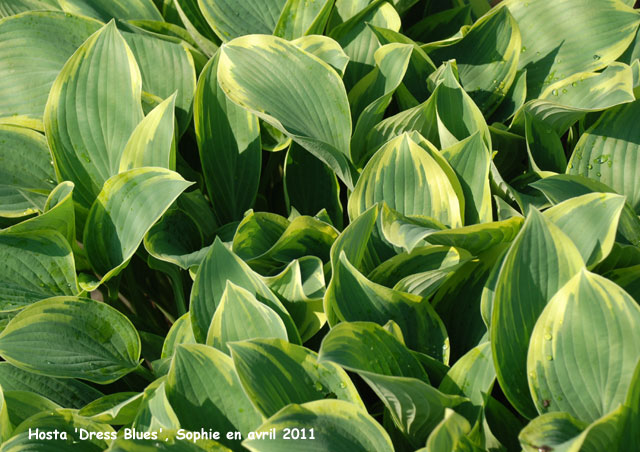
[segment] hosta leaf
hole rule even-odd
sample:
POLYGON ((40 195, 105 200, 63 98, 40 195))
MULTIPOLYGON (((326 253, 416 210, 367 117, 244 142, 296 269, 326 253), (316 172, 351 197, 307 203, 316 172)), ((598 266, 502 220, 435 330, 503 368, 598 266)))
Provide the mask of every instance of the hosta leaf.
POLYGON ((4 19, 0 25, 0 109, 0 116, 8 116, 25 121, 32 127, 43 131, 42 120, 46 102, 53 82, 65 63, 82 43, 102 25, 98 21, 78 16, 67 16, 61 12, 32 12, 4 19))
POLYGON ((330 31, 329 36, 337 41, 351 60, 344 77, 345 85, 350 90, 361 79, 372 70, 375 62, 374 55, 380 44, 375 35, 367 24, 398 31, 401 25, 401 21, 397 12, 390 3, 380 0, 362 3, 362 9, 354 9, 354 14, 341 24, 330 31))
POLYGON ((107 280, 118 273, 128 263, 148 231, 174 201, 191 183, 184 180, 179 174, 163 168, 145 167, 130 170, 112 177, 107 181, 90 211, 84 233, 84 245, 92 266, 97 273, 102 276, 102 282, 107 280))
POLYGON ((539 412, 551 411, 565 411, 584 421, 592 422, 610 411, 625 400, 640 353, 639 341, 640 307, 627 293, 605 278, 584 270, 575 276, 554 296, 540 316, 531 335, 527 365, 531 392, 539 412))
POLYGON ((261 151, 260 130, 257 117, 230 101, 218 83, 219 53, 204 68, 199 80, 195 100, 195 128, 205 181, 216 217, 221 224, 240 219, 245 211, 252 207, 258 188, 261 165, 261 151))
POLYGON ((320 35, 308 35, 290 41, 301 49, 314 55, 328 64, 342 77, 349 62, 349 58, 344 52, 339 43, 329 37, 320 35))
POLYGON ((51 162, 51 158, 45 138, 37 132, 21 127, 9 125, 0 125, 0 160, 2 164, 0 168, 0 216, 9 217, 21 217, 44 210, 44 206, 47 196, 54 186, 55 173, 51 162))
POLYGON ((539 98, 530 101, 517 113, 511 128, 522 128, 525 121, 525 113, 529 113, 542 121, 559 135, 563 135, 571 125, 588 113, 603 110, 621 104, 634 101, 632 82, 633 78, 631 69, 626 65, 618 63, 613 63, 600 73, 594 72, 578 73, 551 84, 541 93, 539 98))
POLYGON ((427 245, 427 246, 416 248, 410 252, 399 254, 387 260, 374 269, 367 277, 370 281, 389 287, 393 287, 401 280, 407 277, 420 272, 454 269, 461 263, 469 259, 471 256, 463 250, 460 250, 452 247, 427 245))
POLYGON ((546 176, 547 172, 563 172, 566 168, 567 162, 560 136, 556 131, 545 122, 528 112, 525 112, 525 133, 527 145, 527 150, 531 166, 534 171, 542 177, 546 176))
POLYGON ((319 362, 316 353, 300 346, 294 345, 278 339, 258 339, 249 341, 236 342, 229 345, 240 380, 247 394, 256 408, 267 417, 271 416, 281 409, 292 403, 303 403, 326 398, 336 398, 350 402, 360 407, 364 406, 357 391, 347 374, 335 364, 326 362, 319 362))
POLYGON ((12 430, 12 426, 9 417, 6 400, 1 387, 0 388, 0 439, 3 443, 10 438, 12 430))
POLYGON ((4 232, 11 232, 15 233, 30 232, 49 230, 57 231, 65 237, 71 247, 75 242, 76 237, 75 224, 75 214, 72 194, 74 186, 72 182, 61 182, 55 189, 51 191, 44 205, 44 213, 21 222, 4 230, 4 232))
POLYGON ((166 392, 166 379, 164 377, 153 382, 144 390, 140 404, 132 424, 132 428, 138 431, 149 432, 157 432, 161 430, 174 430, 180 427, 180 422, 177 416, 168 400, 166 392))
POLYGON ((484 223, 492 221, 492 213, 491 194, 489 182, 489 173, 491 158, 490 154, 483 141, 480 133, 476 132, 475 134, 443 150, 442 154, 451 165, 459 180, 464 194, 465 201, 464 224, 484 223))
POLYGON ((217 309, 213 317, 207 336, 206 343, 228 354, 230 342, 260 338, 279 338, 287 341, 287 333, 284 324, 276 312, 256 299, 254 295, 228 281, 217 309))
POLYGON ((95 400, 103 396, 101 392, 85 383, 73 379, 65 378, 54 378, 25 371, 6 362, 0 363, 0 384, 5 392, 14 391, 22 391, 32 393, 46 398, 59 405, 78 409, 95 400))
POLYGON ((518 68, 527 70, 527 99, 536 98, 548 84, 578 72, 594 71, 605 67, 622 54, 634 37, 640 18, 633 10, 617 0, 606 0, 594 5, 588 0, 557 1, 551 4, 543 0, 508 0, 502 7, 508 8, 518 23, 522 37, 522 45, 525 50, 520 56, 518 68), (566 17, 571 17, 571 22, 568 26, 566 17), (541 38, 545 36, 551 36, 550 40, 541 38))
POLYGON ((498 380, 509 401, 525 416, 535 417, 535 409, 528 393, 526 363, 526 353, 536 320, 554 294, 579 271, 584 264, 579 252, 570 239, 556 226, 533 208, 507 254, 496 283, 490 333, 493 354, 498 380))
POLYGON ((640 211, 640 189, 634 176, 640 162, 637 157, 638 153, 638 135, 636 129, 630 126, 640 110, 640 100, 610 109, 601 115, 596 123, 580 137, 570 161, 567 173, 572 174, 578 174, 602 182, 621 194, 626 196, 629 203, 636 212, 640 211))
POLYGON ((54 10, 58 8, 57 0, 0 0, 0 18, 16 15, 23 12, 35 10, 54 10))
MULTIPOLYGON (((264 419, 254 408, 242 388, 230 357, 211 347, 200 345, 182 345, 177 348, 166 383, 167 396, 180 422, 181 427, 189 430, 198 431, 202 428, 220 431, 240 431, 245 435, 259 426, 264 419)), ((221 435, 221 441, 226 439, 221 435)))
POLYGON ((182 344, 194 344, 196 343, 191 324, 191 318, 188 312, 176 320, 167 334, 163 345, 161 357, 164 358, 171 358, 174 354, 178 346, 182 344))
POLYGON ((140 103, 141 89, 141 76, 135 58, 113 22, 91 36, 79 49, 65 65, 53 84, 45 113, 45 131, 53 154, 57 172, 60 178, 73 181, 76 186, 76 201, 86 208, 90 206, 106 180, 118 172, 121 156, 130 135, 143 116, 140 103), (94 70, 103 73, 109 83, 102 83, 100 79, 92 76, 94 70))
POLYGON ((471 426, 465 418, 448 408, 444 414, 444 419, 440 422, 429 436, 424 452, 432 452, 448 450, 454 452, 474 452, 483 450, 472 443, 467 436, 471 430, 471 426))
POLYGON ((291 452, 299 450, 299 443, 282 437, 283 428, 296 428, 307 431, 313 429, 314 440, 305 441, 305 450, 309 452, 319 452, 331 450, 333 452, 390 452, 394 450, 392 443, 386 431, 363 409, 351 403, 339 400, 320 400, 299 405, 292 404, 282 409, 263 424, 258 431, 267 432, 272 428, 276 429, 277 439, 248 439, 243 442, 244 446, 253 452, 291 452))
POLYGON ((393 43, 379 48, 374 55, 376 67, 358 82, 349 93, 352 118, 356 124, 351 142, 351 158, 357 165, 364 164, 363 160, 367 155, 365 136, 382 118, 386 109, 389 105, 395 91, 401 83, 406 72, 412 53, 412 46, 405 44, 397 44, 393 43))
POLYGON ((45 397, 33 392, 19 390, 13 391, 3 391, 10 422, 15 426, 19 424, 30 417, 43 411, 53 411, 62 407, 45 397))
POLYGON ((250 211, 239 224, 233 237, 232 248, 233 252, 243 259, 248 260, 259 256, 267 252, 277 241, 282 235, 290 224, 290 221, 279 215, 265 212, 257 212, 250 211))
POLYGON ((273 32, 275 35, 289 40, 308 35, 319 35, 323 32, 334 4, 334 0, 322 0, 312 3, 301 0, 287 0, 281 13, 278 21, 273 32))
POLYGON ((66 239, 56 231, 48 231, 44 230, 32 232, 6 232, 0 233, 0 297, 0 311, 5 312, 19 310, 45 298, 61 295, 76 295, 80 292, 76 277, 74 260, 71 248, 66 239))
MULTIPOLYGON (((209 57, 213 56, 218 49, 220 41, 207 22, 201 10, 198 0, 174 0, 172 3, 179 20, 200 49, 209 57)), ((171 4, 168 4, 167 9, 171 8, 171 4)))
POLYGON ((136 126, 125 147, 120 162, 119 173, 130 169, 148 166, 160 167, 175 170, 174 123, 174 112, 176 96, 174 94, 155 108, 136 126))
POLYGON ((225 42, 241 36, 253 34, 262 34, 269 35, 273 33, 283 8, 288 0, 252 0, 241 2, 236 2, 229 0, 197 0, 200 8, 208 23, 222 41, 225 42))
POLYGON ((334 311, 338 319, 349 322, 358 321, 370 321, 382 325, 392 320, 398 324, 403 333, 407 346, 417 351, 423 352, 446 363, 448 359, 448 338, 443 324, 427 300, 421 297, 387 288, 369 281, 348 261, 345 254, 341 253, 337 263, 333 268, 333 276, 325 295, 325 313, 328 307, 334 311))
POLYGON ((408 134, 403 134, 381 147, 366 166, 349 200, 349 213, 352 220, 379 201, 384 201, 392 208, 405 215, 420 215, 427 216, 453 227, 461 225, 459 201, 447 175, 438 162, 426 151, 412 140, 408 134))
POLYGON ((484 394, 490 393, 491 388, 495 380, 496 374, 494 369, 490 343, 485 342, 472 349, 460 358, 451 368, 447 373, 439 387, 439 390, 447 394, 459 395, 468 397, 475 406, 481 406, 485 403, 484 394))
POLYGON ((429 383, 429 378, 418 360, 405 345, 379 325, 371 322, 348 322, 338 324, 330 330, 323 340, 319 353, 319 360, 333 362, 352 372, 363 372, 391 376, 413 378, 429 383), (382 349, 385 353, 379 353, 382 349))
POLYGON ((116 0, 105 3, 92 0, 57 0, 64 11, 96 18, 102 21, 106 22, 114 18, 123 20, 134 19, 139 19, 162 20, 162 16, 155 6, 152 0, 116 0))
POLYGON ((503 99, 515 78, 522 45, 520 31, 516 21, 506 8, 499 8, 494 11, 485 15, 472 26, 460 41, 429 52, 429 56, 437 63, 453 59, 457 60, 461 85, 483 112, 488 115, 492 113, 503 99))
POLYGON ((416 247, 426 245, 425 239, 430 235, 438 231, 448 229, 445 225, 430 217, 413 215, 410 217, 404 215, 392 209, 383 201, 379 219, 379 228, 385 240, 395 247, 404 249, 408 252, 412 252, 416 247))
POLYGON ((218 78, 221 88, 232 101, 242 106, 290 137, 333 169, 350 189, 353 185, 354 179, 349 161, 349 140, 351 133, 351 122, 346 91, 338 74, 324 61, 292 44, 277 37, 252 35, 237 39, 224 45, 221 50, 218 78), (257 77, 253 68, 257 65, 272 68, 270 77, 257 77))
POLYGON ((448 230, 437 231, 427 237, 428 242, 434 244, 453 246, 467 250, 475 256, 501 243, 507 243, 512 241, 516 237, 522 226, 524 220, 520 217, 513 217, 507 220, 479 224, 448 230))
POLYGON ((589 266, 593 266, 605 258, 613 247, 619 218, 625 203, 624 197, 613 194, 594 193, 573 198, 556 205, 545 211, 543 215, 557 226, 574 242, 584 261, 589 266))
POLYGON ((222 297, 228 280, 229 281, 247 290, 260 301, 277 313, 284 323, 290 342, 300 343, 300 336, 290 315, 282 304, 255 272, 235 254, 227 248, 217 237, 216 240, 198 269, 191 294, 190 311, 192 325, 195 337, 199 342, 204 342, 213 317, 222 297))
POLYGON ((278 296, 294 321, 299 332, 303 343, 308 340, 320 330, 326 321, 326 316, 323 310, 323 297, 325 290, 325 281, 322 261, 314 256, 308 256, 299 259, 295 259, 279 274, 264 279, 269 288, 278 296))
POLYGON ((343 220, 343 209, 340 200, 340 188, 335 173, 323 163, 295 142, 288 149, 284 171, 284 181, 285 199, 288 206, 294 208, 303 215, 313 215, 322 209, 326 209, 334 225, 341 228, 343 220), (308 180, 313 180, 314 184, 308 184, 308 180))
POLYGON ((127 392, 121 392, 107 395, 90 403, 77 412, 80 415, 100 423, 105 423, 113 425, 126 425, 133 421, 143 399, 143 393, 127 392))
MULTIPOLYGON (((542 192, 552 203, 556 204, 574 197, 594 192, 609 193, 615 193, 615 191, 608 186, 600 182, 578 175, 555 175, 536 181, 531 185, 542 192)), ((640 220, 627 200, 620 216, 619 229, 620 234, 630 243, 636 245, 640 244, 640 220)))
POLYGON ((99 383, 110 383, 137 368, 140 355, 140 340, 136 330, 125 316, 113 308, 103 303, 70 297, 57 297, 41 301, 26 308, 13 318, 0 335, 0 353, 4 359, 17 366, 33 372, 55 377, 80 378, 99 383))
POLYGON ((68 440, 49 441, 49 444, 53 444, 53 451, 64 450, 56 448, 57 441, 63 441, 64 446, 73 450, 74 444, 82 444, 87 452, 95 452, 103 450, 108 446, 108 435, 114 434, 114 429, 110 426, 97 423, 86 419, 76 414, 75 410, 65 409, 59 409, 51 412, 42 412, 35 415, 22 422, 14 431, 14 438, 18 444, 23 443, 22 447, 10 446, 6 448, 10 450, 52 450, 47 448, 40 449, 40 447, 47 447, 47 442, 37 438, 28 438, 28 433, 35 431, 36 427, 41 431, 50 432, 56 431, 66 433, 68 440), (102 434, 93 436, 81 442, 80 437, 81 429, 102 434), (24 442, 23 433, 29 440, 24 442))
POLYGON ((427 437, 443 416, 446 408, 457 406, 466 400, 462 397, 446 395, 422 381, 413 378, 385 376, 362 371, 361 376, 383 401, 386 407, 390 411, 395 423, 408 438, 415 447, 423 444, 427 437))
POLYGON ((196 75, 193 58, 186 45, 155 38, 140 34, 124 33, 124 37, 138 63, 142 77, 142 91, 157 96, 162 99, 168 98, 176 93, 175 112, 178 125, 178 136, 182 136, 191 121, 193 102, 196 86, 196 75), (169 66, 173 69, 168 72, 164 69, 169 66))
POLYGON ((376 149, 390 139, 405 132, 416 131, 429 141, 442 148, 449 147, 479 131, 485 143, 489 149, 491 145, 491 139, 489 131, 481 112, 466 92, 462 89, 454 73, 454 64, 446 63, 438 72, 431 75, 437 75, 437 85, 432 95, 424 102, 417 106, 401 112, 382 121, 367 135, 367 146, 376 149))
POLYGON ((125 439, 121 437, 112 442, 108 451, 111 452, 230 452, 230 449, 213 440, 205 440, 201 439, 196 441, 185 439, 177 439, 178 430, 168 430, 165 429, 157 434, 158 440, 125 439))

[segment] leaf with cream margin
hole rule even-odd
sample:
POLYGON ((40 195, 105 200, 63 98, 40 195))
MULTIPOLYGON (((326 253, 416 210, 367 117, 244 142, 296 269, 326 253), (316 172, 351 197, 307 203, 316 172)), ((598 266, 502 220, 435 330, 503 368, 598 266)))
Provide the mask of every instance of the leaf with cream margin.
POLYGON ((227 343, 258 338, 278 338, 287 341, 287 333, 284 324, 276 312, 264 304, 258 301, 252 293, 228 281, 211 323, 207 336, 206 343, 228 354, 230 350, 227 343))
POLYGON ((115 22, 110 22, 89 38, 66 63, 52 86, 44 116, 45 131, 54 159, 58 179, 73 181, 76 187, 75 200, 85 208, 89 208, 107 179, 118 172, 122 154, 131 134, 143 117, 140 101, 142 81, 139 69, 131 50, 116 27, 115 22), (105 82, 93 75, 94 71, 102 72, 105 82))
POLYGON ((352 188, 355 179, 349 159, 350 152, 351 120, 347 95, 341 78, 329 65, 319 58, 280 38, 261 35, 250 35, 232 40, 222 47, 218 69, 218 83, 229 99, 253 113, 291 138, 334 170, 347 187, 352 188), (261 77, 253 71, 256 65, 272 68, 270 77, 261 77))
POLYGON ((103 283, 120 272, 132 257, 148 231, 176 199, 191 183, 184 180, 179 174, 164 168, 146 167, 129 170, 112 177, 105 184, 89 213, 84 233, 84 246, 93 268, 100 276, 103 283))
POLYGON ((117 310, 103 303, 92 300, 72 297, 56 297, 40 301, 26 308, 10 321, 6 328, 0 334, 0 355, 13 364, 28 371, 54 377, 79 378, 102 384, 110 383, 135 370, 139 364, 141 345, 139 335, 131 322, 117 310))
POLYGON ((560 229, 536 210, 531 209, 522 228, 508 251, 501 268, 495 288, 490 333, 494 362, 500 386, 511 403, 520 413, 530 418, 535 417, 536 411, 530 395, 527 383, 526 355, 531 335, 537 319, 556 292, 562 288, 584 265, 581 255, 571 240, 560 229))
POLYGON ((592 422, 611 411, 624 401, 630 386, 636 365, 640 359, 640 307, 630 296, 614 283, 601 276, 582 270, 556 293, 540 316, 531 335, 527 364, 529 384, 534 401, 539 412, 554 411, 565 411, 586 422, 592 422))
POLYGON ((332 362, 320 362, 316 353, 304 347, 292 344, 280 339, 253 339, 229 344, 236 369, 243 387, 256 408, 267 417, 271 416, 281 409, 292 403, 303 403, 332 397, 350 402, 355 406, 364 407, 356 388, 345 371, 332 362))

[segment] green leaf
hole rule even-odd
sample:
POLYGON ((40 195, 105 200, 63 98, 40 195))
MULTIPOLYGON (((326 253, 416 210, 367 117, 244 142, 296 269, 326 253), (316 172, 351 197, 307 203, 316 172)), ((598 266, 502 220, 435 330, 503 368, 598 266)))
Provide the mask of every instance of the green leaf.
POLYGON ((404 377, 394 377, 364 372, 360 375, 371 387, 382 400, 391 414, 396 425, 409 439, 415 448, 422 444, 443 416, 446 408, 457 406, 466 400, 462 397, 446 395, 431 386, 420 380, 404 377))
POLYGON ((72 194, 74 186, 72 182, 66 182, 61 183, 52 190, 44 205, 44 213, 21 222, 5 229, 3 232, 20 233, 32 233, 46 230, 45 235, 52 231, 57 231, 66 238, 70 246, 74 245, 76 240, 75 219, 74 207, 72 194))
POLYGON ((465 201, 464 224, 486 223, 492 221, 492 213, 491 194, 489 180, 489 173, 491 158, 490 154, 483 141, 481 133, 477 132, 471 136, 443 150, 442 154, 451 165, 459 180, 464 194, 465 201))
POLYGON ((557 446, 566 446, 566 442, 571 442, 576 437, 587 427, 587 424, 564 412, 551 412, 537 417, 530 422, 519 434, 519 440, 525 452, 531 452, 546 448, 547 449, 555 450, 557 446))
POLYGON ((3 263, 3 268, 0 274, 0 312, 17 311, 45 298, 67 295, 78 295, 80 291, 76 277, 74 260, 72 250, 66 239, 56 231, 39 231, 22 233, 6 232, 0 233, 0 259, 3 263))
POLYGON ((351 125, 347 95, 341 79, 329 65, 315 56, 280 38, 269 36, 251 35, 233 40, 222 47, 218 72, 218 83, 229 99, 253 113, 285 134, 332 168, 348 188, 352 188, 354 180, 351 166, 348 160, 351 125), (271 68, 270 77, 256 77, 255 65, 271 68), (295 100, 305 98, 307 102, 297 102, 288 94, 292 89, 296 94, 295 100))
POLYGON ((357 4, 351 6, 354 14, 341 24, 330 31, 329 36, 337 41, 342 47, 350 59, 350 63, 345 74, 345 85, 350 91, 357 82, 373 69, 375 62, 375 53, 380 44, 369 24, 395 31, 400 30, 401 20, 397 12, 390 3, 380 0, 375 1, 364 2, 359 9, 357 4))
POLYGON ((148 231, 174 201, 191 183, 184 180, 178 173, 163 168, 145 167, 130 170, 112 177, 105 184, 89 213, 84 234, 84 245, 92 266, 97 273, 102 276, 102 282, 107 280, 120 272, 132 257, 148 231))
POLYGON ((129 320, 121 313, 108 305, 91 300, 68 297, 57 297, 44 300, 27 307, 12 319, 0 335, 0 354, 6 360, 19 367, 32 372, 55 377, 80 378, 103 384, 112 382, 137 368, 140 355, 140 340, 137 332, 129 320))
POLYGON ((530 337, 537 319, 553 295, 581 269, 584 264, 579 252, 570 239, 556 226, 534 209, 531 209, 520 232, 509 249, 501 268, 496 284, 491 323, 490 336, 498 380, 503 391, 513 406, 526 417, 535 417, 535 409, 530 397, 527 384, 526 355, 530 337))
POLYGON ((218 222, 222 224, 241 219, 245 211, 252 207, 257 193, 261 167, 261 152, 260 129, 257 117, 235 104, 227 97, 219 84, 218 73, 220 57, 219 52, 204 68, 199 79, 196 92, 194 117, 196 133, 205 182, 218 222))
POLYGON ((115 0, 107 3, 97 2, 90 0, 58 0, 61 7, 66 12, 93 17, 102 21, 106 22, 114 18, 123 20, 134 19, 139 19, 162 20, 162 16, 155 6, 152 0, 115 0))
POLYGON ((540 316, 532 333, 527 363, 531 392, 539 412, 551 411, 565 411, 584 421, 592 422, 609 412, 625 400, 640 353, 639 341, 640 307, 629 295, 616 285, 603 277, 584 270, 574 277, 554 296, 540 316))
POLYGON ((140 404, 131 427, 137 431, 148 432, 158 432, 164 430, 174 430, 180 427, 180 422, 177 416, 169 402, 166 392, 166 379, 164 377, 153 382, 144 390, 140 404))
POLYGON ((277 36, 290 40, 308 35, 321 35, 323 32, 334 4, 334 0, 321 0, 317 2, 309 2, 301 0, 287 0, 282 10, 278 21, 273 32, 277 36))
MULTIPOLYGON (((200 345, 180 345, 176 350, 170 371, 167 377, 166 389, 167 397, 180 421, 180 426, 188 430, 198 431, 202 428, 220 431, 241 431, 244 436, 258 427, 263 420, 262 416, 255 410, 242 388, 230 357, 211 347, 200 345)), ((226 443, 226 438, 221 434, 221 440, 226 443)))
POLYGON ((447 373, 439 387, 439 390, 447 394, 458 395, 468 397, 475 406, 480 406, 484 405, 485 399, 484 395, 491 392, 491 388, 495 380, 496 376, 491 353, 491 343, 485 342, 470 350, 457 361, 447 373))
POLYGON ((383 237, 387 242, 395 247, 404 249, 408 252, 412 252, 416 247, 425 245, 427 236, 441 230, 446 230, 446 226, 433 218, 421 215, 406 216, 392 209, 383 200, 379 220, 379 228, 383 237))
POLYGON ((12 431, 12 426, 10 421, 8 412, 7 405, 3 391, 0 386, 0 441, 4 442, 10 438, 12 431))
POLYGON ((353 220, 377 202, 385 201, 390 207, 405 215, 420 215, 430 217, 452 227, 460 226, 462 222, 460 215, 460 203, 447 175, 440 165, 430 154, 417 144, 405 133, 390 141, 379 149, 364 169, 350 198, 348 208, 350 216, 353 220))
POLYGON ((262 338, 279 338, 287 341, 287 333, 284 324, 276 312, 264 304, 259 302, 252 293, 228 281, 211 323, 207 336, 206 343, 228 354, 229 342, 262 338))
POLYGON ((0 384, 6 393, 14 391, 33 393, 48 399, 53 403, 72 408, 81 408, 96 399, 103 396, 101 392, 94 388, 82 382, 73 379, 65 378, 61 379, 49 377, 25 371, 7 362, 0 363, 0 384))
POLYGON ((221 300, 228 281, 247 290, 260 301, 277 313, 285 325, 288 337, 291 342, 300 343, 300 337, 292 318, 279 300, 255 272, 235 254, 226 247, 220 240, 216 238, 206 257, 198 268, 191 294, 190 308, 191 320, 195 338, 200 342, 204 342, 215 312, 221 300))
POLYGON ((35 10, 53 10, 58 8, 57 0, 0 0, 0 18, 7 17, 19 14, 23 12, 35 10))
POLYGON ((135 168, 151 166, 175 170, 174 113, 176 97, 175 93, 156 107, 138 124, 132 133, 123 151, 118 172, 123 172, 135 168))
POLYGON ((174 354, 178 346, 182 344, 194 344, 196 343, 191 324, 191 318, 188 312, 177 319, 167 334, 163 345, 161 357, 164 358, 171 358, 174 354))
POLYGON ((507 220, 493 222, 473 225, 449 230, 437 231, 427 237, 428 242, 434 244, 453 246, 467 250, 473 255, 477 255, 492 248, 497 245, 510 242, 516 237, 522 226, 524 220, 520 217, 513 217, 507 220))
POLYGON ((323 310, 323 297, 325 290, 325 281, 322 261, 314 256, 308 256, 298 259, 294 259, 280 274, 264 278, 265 283, 279 298, 293 319, 300 334, 303 343, 315 335, 322 327, 327 320, 323 310))
POLYGON ((382 375, 404 377, 417 379, 429 383, 429 378, 418 360, 407 347, 382 327, 374 323, 368 322, 348 322, 338 324, 330 330, 323 340, 319 353, 319 360, 333 362, 352 372, 363 372, 382 375))
POLYGON ((363 160, 367 156, 366 142, 365 138, 370 129, 382 119, 385 111, 391 102, 393 94, 400 85, 407 70, 413 50, 411 45, 392 43, 379 48, 374 55, 376 66, 371 72, 361 79, 357 83, 349 93, 349 100, 352 117, 356 125, 351 140, 351 159, 359 166, 364 164, 363 160))
POLYGON ((620 216, 625 203, 624 197, 614 194, 592 193, 573 198, 556 205, 545 211, 543 215, 561 229, 573 241, 587 266, 592 266, 603 260, 609 253, 613 246, 620 216))
POLYGON ((516 20, 521 32, 523 50, 518 61, 518 69, 527 69, 527 99, 537 98, 548 84, 576 73, 599 70, 607 66, 623 53, 634 37, 640 18, 634 11, 618 0, 604 0, 595 5, 588 0, 557 1, 552 4, 544 0, 509 0, 500 6, 508 9, 516 20), (567 24, 567 17, 572 18, 567 24))
POLYGON ((525 116, 529 113, 545 123, 560 136, 564 134, 573 123, 582 118, 588 113, 603 110, 621 104, 632 102, 635 98, 633 94, 633 81, 632 72, 628 65, 613 63, 601 72, 581 72, 553 83, 546 88, 539 98, 527 102, 516 114, 511 128, 518 130, 524 126, 525 116))
POLYGON ((471 430, 471 426, 465 418, 448 408, 444 414, 444 418, 436 427, 428 438, 425 451, 430 452, 444 451, 445 450, 455 452, 471 452, 480 451, 481 449, 472 443, 467 436, 471 430))
POLYGON ((363 409, 351 403, 339 400, 320 400, 299 405, 295 404, 287 406, 273 416, 260 427, 259 432, 266 432, 275 427, 276 439, 266 439, 248 438, 242 444, 252 452, 286 452, 299 450, 299 443, 283 438, 283 428, 304 430, 310 436, 313 428, 314 440, 305 441, 305 450, 311 452, 333 451, 340 452, 344 451, 353 452, 390 452, 394 450, 392 443, 386 431, 363 409))
POLYGON ((79 415, 90 419, 96 422, 114 425, 125 425, 129 424, 133 421, 143 399, 143 393, 127 392, 108 394, 90 403, 77 412, 79 415))
POLYGON ((347 260, 346 253, 342 252, 337 263, 333 267, 333 276, 325 295, 325 313, 329 309, 334 311, 338 319, 349 322, 358 321, 370 321, 382 325, 392 320, 398 324, 404 335, 405 341, 409 348, 422 352, 445 363, 448 361, 448 336, 440 319, 427 300, 415 295, 397 291, 371 282, 365 277, 347 260))
POLYGON ((640 110, 640 101, 635 101, 630 103, 610 109, 601 115, 597 122, 580 137, 570 161, 567 173, 572 174, 579 174, 603 183, 609 186, 619 193, 626 196, 629 203, 636 213, 640 211, 640 191, 636 186, 633 174, 640 163, 637 158, 638 150, 638 139, 636 130, 629 126, 640 110))
POLYGON ((304 403, 327 398, 335 398, 350 402, 359 407, 364 407, 356 389, 346 372, 333 363, 319 361, 316 353, 303 347, 291 344, 279 339, 257 339, 249 341, 236 342, 229 345, 242 386, 255 407, 267 417, 274 415, 277 411, 293 403, 304 403))
POLYGON ((51 162, 51 158, 45 138, 37 132, 17 126, 0 124, 0 160, 3 164, 0 168, 0 216, 9 217, 19 217, 43 211, 47 196, 55 184, 55 173, 51 162))
POLYGON ((115 22, 111 22, 95 33, 79 48, 67 62, 53 84, 44 115, 45 129, 60 180, 72 180, 76 186, 75 200, 88 209, 107 179, 118 172, 121 156, 132 132, 143 117, 142 109, 140 104, 142 79, 134 56, 116 27, 115 22), (102 73, 108 83, 104 83, 98 78, 93 76, 94 70, 102 73), (82 132, 86 130, 96 130, 92 133, 82 132))
POLYGON ((12 425, 17 426, 25 420, 34 415, 43 411, 53 411, 62 407, 45 397, 33 392, 17 390, 18 391, 3 391, 9 418, 12 425))
POLYGON ((340 187, 335 174, 332 170, 306 150, 296 143, 292 143, 287 153, 285 161, 283 181, 285 194, 285 200, 289 208, 294 208, 303 215, 313 215, 322 209, 326 209, 334 225, 341 229, 343 221, 343 209, 340 200, 340 187), (308 180, 313 180, 314 184, 309 184, 308 180))
POLYGON ((200 8, 209 25, 223 42, 246 35, 255 34, 261 34, 268 35, 273 34, 284 6, 288 0, 269 0, 238 2, 227 0, 197 0, 200 8))
POLYGON ((496 8, 495 10, 482 16, 466 33, 458 42, 428 51, 429 55, 437 64, 452 59, 456 59, 458 63, 458 71, 461 85, 487 117, 498 107, 515 79, 518 63, 523 47, 519 28, 516 21, 507 8, 496 8))
POLYGON ((0 61, 12 64, 0 64, 0 117, 13 117, 12 119, 23 121, 32 128, 43 130, 43 115, 48 96, 53 83, 65 63, 87 38, 101 27, 100 21, 53 11, 37 11, 10 17, 2 21, 0 28, 0 61))

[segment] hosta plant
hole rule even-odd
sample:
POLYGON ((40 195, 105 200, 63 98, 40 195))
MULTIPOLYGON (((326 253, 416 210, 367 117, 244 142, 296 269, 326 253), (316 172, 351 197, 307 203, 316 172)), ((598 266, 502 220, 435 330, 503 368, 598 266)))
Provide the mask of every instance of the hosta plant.
POLYGON ((0 452, 110 451, 115 452, 176 451, 549 452, 632 451, 640 447, 640 182, 640 15, 633 0, 55 0, 0 0, 0 452))

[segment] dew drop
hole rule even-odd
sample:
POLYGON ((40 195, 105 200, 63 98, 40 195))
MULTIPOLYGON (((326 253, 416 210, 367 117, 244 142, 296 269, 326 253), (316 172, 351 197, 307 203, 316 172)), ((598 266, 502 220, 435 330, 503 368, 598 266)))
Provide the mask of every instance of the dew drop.
POLYGON ((558 96, 558 90, 556 89, 555 88, 552 92, 552 93, 554 96, 558 96))
POLYGON ((527 50, 525 46, 523 46, 521 50, 522 53, 526 52, 526 50, 527 50))
POLYGON ((593 54, 593 59, 595 60, 599 60, 601 58, 600 55, 596 54, 594 56, 593 54))
POLYGON ((592 164, 588 164, 587 167, 589 170, 593 169, 593 165, 592 164))
POLYGON ((546 357, 547 361, 552 361, 553 359, 553 357, 551 355, 547 355, 546 357))
POLYGON ((548 341, 550 341, 552 339, 552 335, 548 333, 544 335, 544 339, 548 341))
POLYGON ((571 163, 568 165, 569 169, 572 169, 573 168, 573 164, 571 163))
POLYGON ((562 92, 563 93, 567 93, 567 89, 563 89, 562 92))
POLYGON ((314 387, 317 391, 321 391, 323 388, 322 384, 319 382, 315 382, 314 387))
POLYGON ((607 166, 610 167, 612 167, 612 163, 613 163, 611 160, 607 162, 607 166))
POLYGON ((577 87, 578 83, 577 85, 577 82, 573 82, 572 85, 573 87, 577 87))
POLYGON ((598 171, 596 174, 597 177, 600 177, 601 175, 600 171, 599 173, 598 171))
POLYGON ((342 382, 339 384, 340 388, 344 389, 348 386, 343 382, 342 382))

